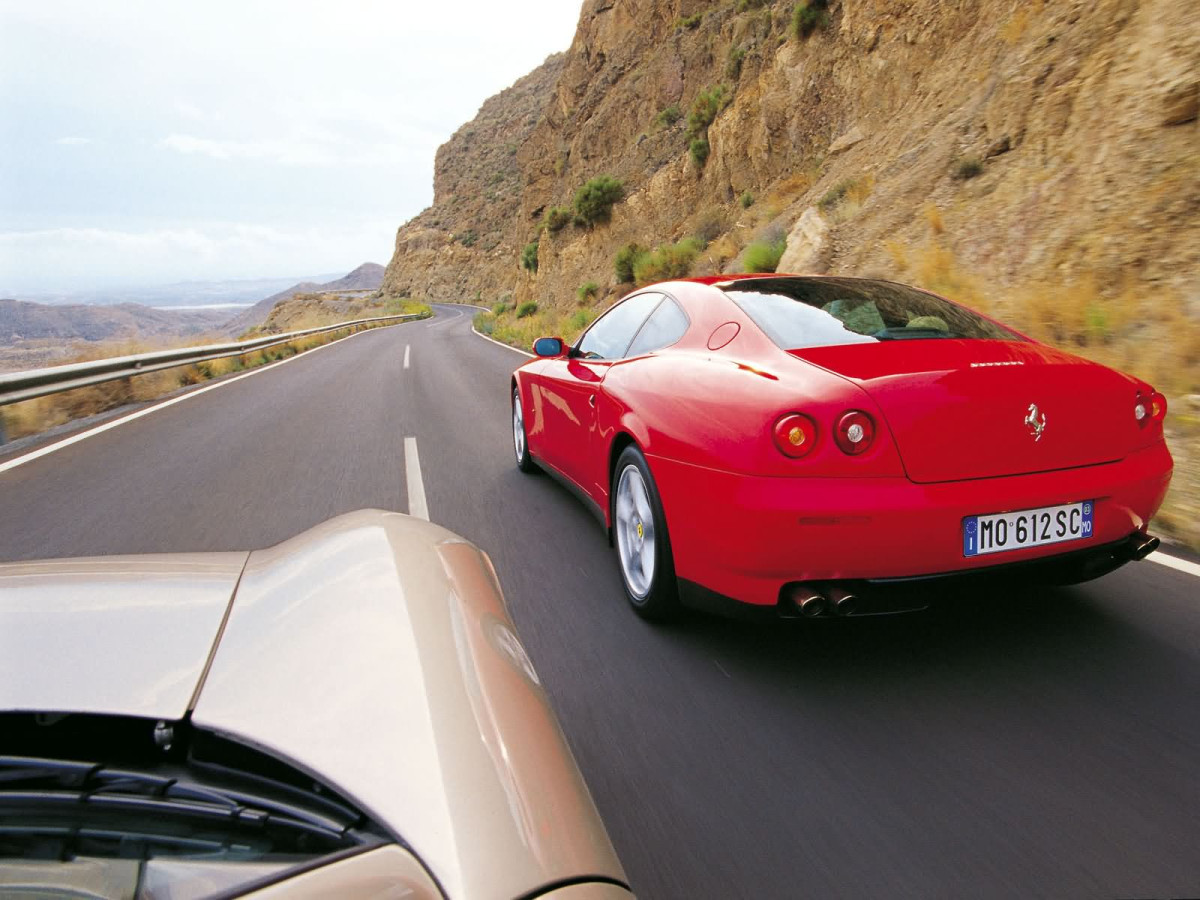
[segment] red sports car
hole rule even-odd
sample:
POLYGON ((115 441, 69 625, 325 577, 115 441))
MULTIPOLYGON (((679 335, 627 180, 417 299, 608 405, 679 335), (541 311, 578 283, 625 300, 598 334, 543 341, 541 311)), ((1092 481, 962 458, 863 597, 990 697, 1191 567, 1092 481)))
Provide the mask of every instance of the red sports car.
POLYGON ((1164 399, 1148 383, 1039 343, 963 306, 921 290, 888 281, 840 277, 768 275, 711 277, 652 285, 624 298, 598 318, 572 347, 556 337, 535 342, 536 358, 514 371, 511 388, 515 453, 520 470, 544 469, 576 492, 610 531, 629 601, 644 618, 665 619, 682 604, 726 611, 758 607, 789 615, 862 612, 884 601, 890 585, 924 586, 953 577, 1008 575, 1024 583, 1070 583, 1094 578, 1151 552, 1159 542, 1146 529, 1167 491, 1173 464, 1163 438, 1164 399))

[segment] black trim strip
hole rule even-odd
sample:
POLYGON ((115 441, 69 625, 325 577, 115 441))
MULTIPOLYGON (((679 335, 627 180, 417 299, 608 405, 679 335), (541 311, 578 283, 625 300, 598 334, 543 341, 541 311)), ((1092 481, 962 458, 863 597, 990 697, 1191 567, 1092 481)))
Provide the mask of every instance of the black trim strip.
POLYGON ((573 886, 597 883, 613 885, 632 893, 631 887, 626 883, 613 877, 602 875, 585 875, 561 879, 547 884, 519 896, 514 900, 534 900, 554 891, 573 886))
POLYGON ((531 459, 545 472, 582 502, 603 527, 607 528, 607 524, 602 507, 589 495, 571 479, 553 466, 534 454, 530 451, 531 459))

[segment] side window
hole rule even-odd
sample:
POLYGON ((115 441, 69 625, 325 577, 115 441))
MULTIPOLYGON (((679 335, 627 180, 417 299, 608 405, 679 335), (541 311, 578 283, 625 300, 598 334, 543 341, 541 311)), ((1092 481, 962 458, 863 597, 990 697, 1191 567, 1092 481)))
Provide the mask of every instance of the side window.
POLYGON ((593 359, 616 359, 622 357, 634 336, 647 317, 664 297, 658 293, 647 293, 633 296, 619 303, 597 320, 584 335, 577 348, 577 356, 593 359))
POLYGON ((626 354, 631 357, 651 352, 672 345, 683 336, 687 329, 689 322, 684 312, 672 299, 666 298, 652 313, 634 339, 626 354))

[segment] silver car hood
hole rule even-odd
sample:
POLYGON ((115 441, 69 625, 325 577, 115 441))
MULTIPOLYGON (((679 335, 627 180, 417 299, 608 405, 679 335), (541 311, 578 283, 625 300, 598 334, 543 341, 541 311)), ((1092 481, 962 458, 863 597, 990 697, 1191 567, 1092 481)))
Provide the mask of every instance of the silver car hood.
POLYGON ((190 706, 248 554, 243 552, 134 557, 112 557, 0 565, 0 710, 17 711, 105 713, 166 719, 182 719, 190 706))
POLYGON ((0 709, 89 711, 178 718, 190 707, 193 723, 286 759, 352 799, 414 849, 451 898, 509 898, 580 876, 625 879, 582 778, 508 616, 490 562, 477 548, 438 526, 395 513, 361 511, 336 518, 273 548, 252 553, 130 558, 0 566, 0 636, 15 615, 23 637, 14 657, 0 652, 0 709), (52 621, 40 619, 57 602, 52 621))

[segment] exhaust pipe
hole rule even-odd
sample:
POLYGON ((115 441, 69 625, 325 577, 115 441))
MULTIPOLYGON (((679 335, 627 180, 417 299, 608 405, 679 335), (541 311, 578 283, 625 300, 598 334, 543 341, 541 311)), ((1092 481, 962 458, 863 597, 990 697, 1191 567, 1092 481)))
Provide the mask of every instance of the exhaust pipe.
POLYGON ((1156 537, 1152 537, 1147 535, 1136 534, 1131 537, 1130 546, 1130 552, 1132 560, 1138 561, 1143 559, 1151 553, 1155 551, 1160 545, 1160 539, 1156 537))
POLYGON ((829 597, 832 607, 833 612, 839 615, 852 615, 856 610, 858 606, 858 598, 852 593, 840 587, 832 587, 829 592, 829 597))
POLYGON ((784 598, 792 608, 802 616, 810 618, 819 616, 826 612, 827 602, 824 596, 803 583, 793 583, 786 586, 784 590, 784 598))

